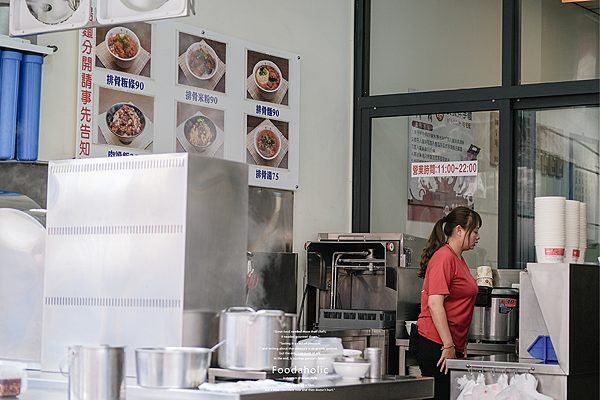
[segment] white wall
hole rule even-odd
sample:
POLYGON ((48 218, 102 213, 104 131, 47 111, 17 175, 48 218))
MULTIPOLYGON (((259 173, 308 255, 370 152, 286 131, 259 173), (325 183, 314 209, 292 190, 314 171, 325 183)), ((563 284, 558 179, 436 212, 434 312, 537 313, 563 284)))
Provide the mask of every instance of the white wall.
MULTIPOLYGON (((184 18, 177 21, 270 47, 299 54, 301 58, 300 155, 299 189, 295 195, 294 232, 294 251, 300 254, 300 267, 304 266, 304 241, 316 239, 317 232, 350 230, 352 86, 353 0, 262 0, 258 2, 245 0, 196 0, 196 15, 184 18)), ((54 34, 40 35, 37 40, 40 45, 53 44, 59 46, 59 51, 46 59, 43 69, 43 88, 41 113, 40 160, 75 158, 76 128, 77 58, 78 40, 76 31, 54 34)))

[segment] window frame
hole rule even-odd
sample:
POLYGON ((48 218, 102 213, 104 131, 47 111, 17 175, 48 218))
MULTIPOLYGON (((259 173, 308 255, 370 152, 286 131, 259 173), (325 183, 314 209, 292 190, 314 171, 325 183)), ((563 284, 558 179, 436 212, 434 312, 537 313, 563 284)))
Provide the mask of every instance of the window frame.
POLYGON ((519 110, 585 106, 600 106, 600 79, 520 85, 520 0, 502 0, 502 73, 501 86, 370 96, 370 64, 371 0, 355 0, 354 37, 353 143, 352 210, 352 232, 370 232, 371 160, 372 120, 376 118, 452 112, 473 112, 491 110, 499 110, 499 151, 500 163, 498 169, 499 178, 498 221, 498 265, 504 268, 516 268, 517 230, 517 163, 516 150, 517 114, 519 110))

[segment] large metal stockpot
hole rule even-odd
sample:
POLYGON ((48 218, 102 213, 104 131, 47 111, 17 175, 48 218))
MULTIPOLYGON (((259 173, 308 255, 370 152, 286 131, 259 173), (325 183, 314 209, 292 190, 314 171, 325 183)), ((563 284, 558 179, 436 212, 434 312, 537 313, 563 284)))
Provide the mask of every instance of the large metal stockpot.
POLYGON ((258 370, 271 371, 275 369, 290 367, 293 342, 294 318, 280 310, 255 310, 248 307, 232 307, 220 313, 219 330, 219 341, 225 341, 219 350, 218 355, 219 366, 222 368, 244 370, 258 370))

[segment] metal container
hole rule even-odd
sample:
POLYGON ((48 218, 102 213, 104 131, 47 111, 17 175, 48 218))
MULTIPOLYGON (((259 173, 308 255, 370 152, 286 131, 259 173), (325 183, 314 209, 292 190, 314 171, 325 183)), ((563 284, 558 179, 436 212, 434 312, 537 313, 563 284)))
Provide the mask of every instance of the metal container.
POLYGON ((472 322, 468 336, 469 340, 478 340, 494 342, 514 342, 518 335, 518 308, 519 290, 510 288, 496 288, 491 291, 491 307, 476 306, 474 312, 472 322))
POLYGON ((99 346, 75 346, 69 347, 68 360, 69 380, 69 400, 125 400, 125 354, 124 347, 113 347, 105 345, 99 346))
POLYGON ((376 347, 369 347, 364 350, 365 357, 370 363, 369 369, 365 375, 366 378, 378 379, 382 377, 381 360, 381 349, 376 347))
POLYGON ((157 348, 139 348, 135 350, 136 362, 137 382, 139 386, 150 388, 197 388, 199 385, 207 380, 207 374, 211 361, 212 350, 207 348, 195 347, 159 347, 157 348))
MULTIPOLYGON (((44 268, 41 367, 42 371, 56 371, 67 347, 75 343, 118 343, 133 349, 152 346, 211 347, 218 335, 218 313, 230 305, 243 304, 246 297, 246 251, 248 243, 248 165, 240 163, 185 153, 139 155, 135 157, 98 157, 86 159, 49 161, 48 169, 47 236, 44 268), (123 261, 109 263, 108 258, 123 261)), ((126 353, 127 376, 135 376, 135 354, 133 350, 126 353)))
POLYGON ((220 367, 228 369, 249 370, 260 370, 271 371, 275 368, 283 368, 290 367, 291 361, 289 355, 291 351, 292 340, 290 332, 296 328, 286 325, 293 324, 295 319, 279 310, 262 310, 256 311, 248 307, 232 307, 221 313, 219 325, 219 341, 226 340, 219 350, 218 357, 220 367))

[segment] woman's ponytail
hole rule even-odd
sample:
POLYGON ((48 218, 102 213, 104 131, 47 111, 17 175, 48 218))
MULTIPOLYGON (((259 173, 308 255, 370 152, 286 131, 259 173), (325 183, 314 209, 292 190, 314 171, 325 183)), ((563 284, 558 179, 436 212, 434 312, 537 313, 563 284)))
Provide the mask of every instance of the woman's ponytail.
POLYGON ((445 244, 446 240, 446 236, 444 232, 443 226, 446 221, 445 215, 443 218, 437 221, 435 225, 424 249, 421 256, 419 272, 418 270, 417 275, 420 278, 424 278, 427 266, 429 261, 435 252, 445 244))
POLYGON ((456 227, 460 226, 464 228, 468 236, 476 227, 480 227, 482 222, 479 214, 473 210, 465 206, 460 206, 455 208, 447 215, 437 221, 422 253, 420 263, 420 267, 417 276, 421 278, 425 277, 428 264, 433 254, 447 242, 447 238, 451 235, 456 227))

